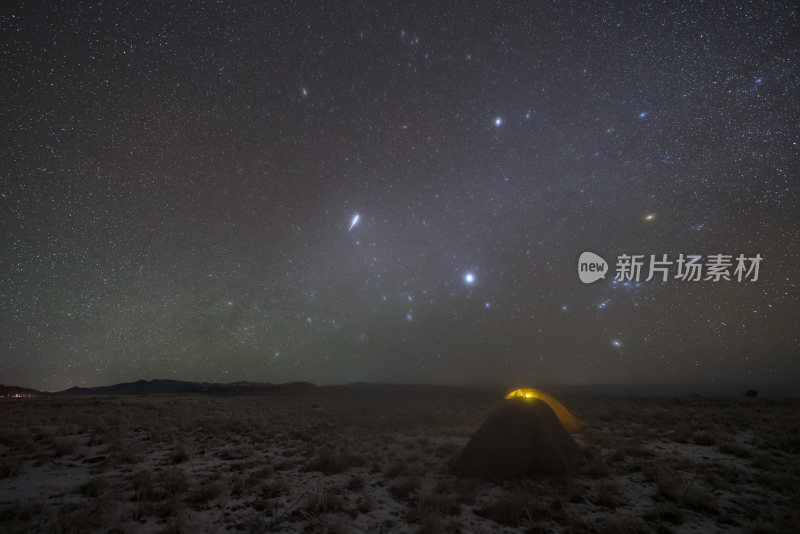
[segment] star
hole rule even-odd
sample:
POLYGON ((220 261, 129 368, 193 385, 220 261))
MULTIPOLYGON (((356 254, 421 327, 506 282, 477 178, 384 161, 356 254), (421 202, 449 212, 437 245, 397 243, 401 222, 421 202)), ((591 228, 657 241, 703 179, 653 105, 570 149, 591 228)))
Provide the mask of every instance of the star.
POLYGON ((466 272, 463 277, 465 283, 469 285, 473 285, 475 283, 476 279, 474 273, 470 272, 466 272))
POLYGON ((497 127, 501 126, 503 123, 503 119, 499 116, 494 119, 494 125, 497 127))

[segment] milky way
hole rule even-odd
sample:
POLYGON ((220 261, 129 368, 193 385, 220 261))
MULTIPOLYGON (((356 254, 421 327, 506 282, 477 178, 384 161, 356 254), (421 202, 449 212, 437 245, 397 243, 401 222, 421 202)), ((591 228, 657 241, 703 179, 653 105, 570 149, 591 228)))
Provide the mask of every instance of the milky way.
POLYGON ((0 155, 0 382, 51 390, 148 378, 220 381, 407 382, 534 385, 549 383, 757 383, 800 380, 800 303, 798 292, 800 125, 798 11, 791 3, 605 3, 591 7, 563 2, 394 3, 362 2, 335 8, 329 3, 200 2, 178 7, 161 2, 35 2, 4 7, 0 16, 3 87, 0 155), (622 254, 678 260, 679 255, 763 257, 757 281, 661 279, 614 279, 615 259, 622 254), (580 283, 577 261, 583 251, 593 251, 609 262, 609 275, 591 284, 580 283))

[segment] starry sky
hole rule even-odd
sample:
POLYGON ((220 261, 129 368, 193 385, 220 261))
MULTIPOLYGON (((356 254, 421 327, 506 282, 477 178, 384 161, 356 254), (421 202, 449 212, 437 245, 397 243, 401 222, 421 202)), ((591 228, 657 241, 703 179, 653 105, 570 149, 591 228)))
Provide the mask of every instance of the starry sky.
POLYGON ((48 390, 157 378, 228 382, 305 380, 323 384, 359 381, 457 384, 800 383, 800 221, 798 175, 800 164, 800 13, 792 2, 463 2, 95 2, 5 2, 0 15, 0 64, 2 68, 0 190, 0 382, 48 390), (622 254, 762 257, 757 280, 686 281, 676 277, 633 280, 614 280, 615 259, 622 254), (590 285, 578 278, 578 256, 592 250, 609 262, 609 276, 590 285))

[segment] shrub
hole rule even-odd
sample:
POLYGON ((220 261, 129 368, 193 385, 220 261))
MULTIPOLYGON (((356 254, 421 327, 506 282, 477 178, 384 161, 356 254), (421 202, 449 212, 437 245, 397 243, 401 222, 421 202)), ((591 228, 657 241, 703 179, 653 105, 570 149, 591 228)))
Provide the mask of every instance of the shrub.
POLYGON ((362 465, 358 458, 353 455, 348 454, 338 449, 334 450, 326 450, 318 454, 314 460, 305 467, 306 471, 318 471, 327 474, 337 474, 347 471, 351 466, 362 465))
POLYGON ((78 447, 78 441, 76 437, 72 436, 59 436, 52 439, 55 447, 55 456, 62 456, 75 453, 78 447))
POLYGON ((22 468, 23 461, 23 457, 18 454, 7 454, 0 457, 0 479, 16 477, 22 468))

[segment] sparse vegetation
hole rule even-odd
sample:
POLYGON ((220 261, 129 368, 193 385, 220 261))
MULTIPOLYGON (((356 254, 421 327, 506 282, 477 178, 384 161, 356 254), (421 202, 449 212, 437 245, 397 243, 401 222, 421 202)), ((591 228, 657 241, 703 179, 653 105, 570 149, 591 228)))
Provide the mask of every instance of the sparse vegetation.
POLYGON ((639 399, 574 397, 562 399, 586 425, 578 439, 586 450, 576 476, 564 478, 491 482, 452 476, 446 462, 462 448, 498 396, 340 396, 310 400, 300 396, 224 397, 201 396, 136 398, 32 400, 5 404, 0 447, 0 519, 4 533, 110 531, 194 532, 211 530, 332 532, 405 530, 431 533, 507 529, 529 532, 570 531, 632 532, 703 528, 757 532, 787 531, 800 522, 800 463, 797 402, 765 399, 639 399), (16 495, 11 487, 34 487, 34 493, 16 495))

